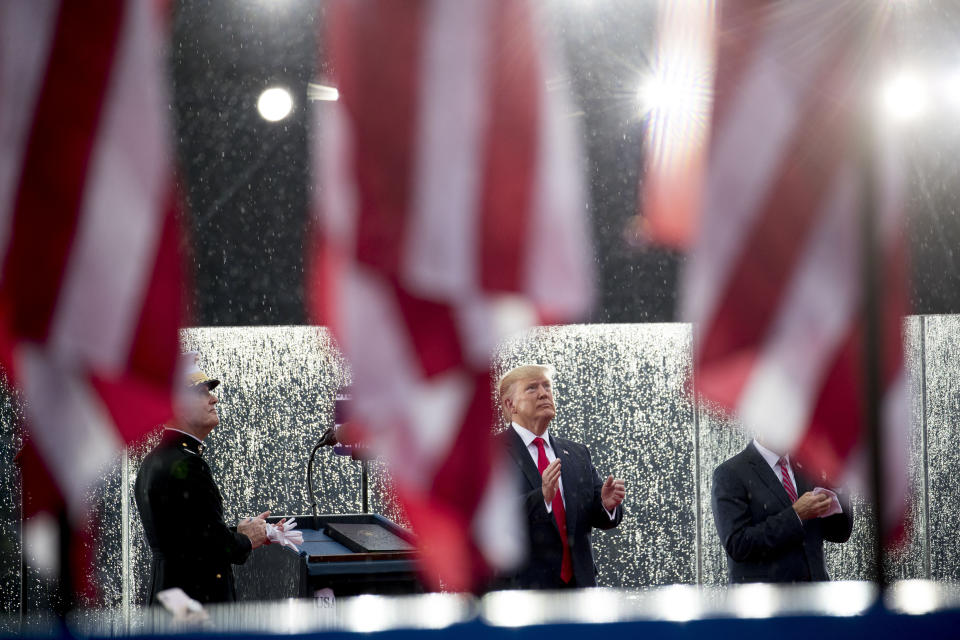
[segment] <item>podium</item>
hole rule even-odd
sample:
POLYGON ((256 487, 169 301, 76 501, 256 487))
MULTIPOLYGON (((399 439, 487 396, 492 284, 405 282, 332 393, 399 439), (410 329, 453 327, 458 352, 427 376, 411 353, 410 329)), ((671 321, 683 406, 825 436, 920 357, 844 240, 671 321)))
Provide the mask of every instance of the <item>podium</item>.
MULTIPOLYGON (((299 552, 276 544, 266 545, 253 551, 245 564, 235 567, 239 600, 272 600, 293 597, 312 597, 320 589, 331 588, 336 597, 364 594, 406 594, 423 592, 416 574, 417 566, 412 534, 382 515, 366 514, 327 514, 315 516, 296 515, 297 527, 304 539, 299 552)), ((272 516, 267 522, 276 523, 284 517, 272 516)))

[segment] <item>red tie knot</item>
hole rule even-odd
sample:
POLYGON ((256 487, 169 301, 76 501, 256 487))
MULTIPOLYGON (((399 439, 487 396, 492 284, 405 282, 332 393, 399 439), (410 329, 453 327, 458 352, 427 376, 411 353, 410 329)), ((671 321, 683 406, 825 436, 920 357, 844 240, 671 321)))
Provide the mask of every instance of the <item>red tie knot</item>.
POLYGON ((789 474, 788 461, 786 457, 782 457, 777 461, 780 468, 781 481, 791 503, 796 502, 798 497, 796 488, 789 474))

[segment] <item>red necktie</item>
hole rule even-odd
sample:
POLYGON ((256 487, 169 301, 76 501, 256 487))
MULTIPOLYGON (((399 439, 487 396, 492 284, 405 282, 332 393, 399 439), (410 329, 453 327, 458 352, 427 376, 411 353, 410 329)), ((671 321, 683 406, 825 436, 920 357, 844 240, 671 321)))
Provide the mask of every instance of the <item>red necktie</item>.
MULTIPOLYGON (((565 583, 570 581, 573 575, 571 554, 567 537, 565 509, 559 487, 552 502, 552 511, 556 521, 561 538, 563 551, 561 569, 561 578, 565 583)), ((541 475, 549 464, 545 449, 545 441, 537 436, 533 441, 536 445, 538 450, 538 469, 541 475)))
POLYGON ((797 492, 791 479, 787 467, 788 463, 786 457, 781 457, 778 462, 781 472, 781 480, 784 488, 789 496, 791 503, 797 502, 798 497, 797 492))

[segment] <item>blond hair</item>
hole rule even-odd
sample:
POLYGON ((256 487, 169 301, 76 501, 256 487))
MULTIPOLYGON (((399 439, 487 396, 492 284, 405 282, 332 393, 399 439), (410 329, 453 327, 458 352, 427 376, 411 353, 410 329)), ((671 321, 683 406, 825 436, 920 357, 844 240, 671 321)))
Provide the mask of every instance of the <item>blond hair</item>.
POLYGON ((504 400, 511 395, 512 389, 515 384, 522 380, 543 376, 552 382, 555 371, 553 365, 537 364, 524 364, 509 370, 500 377, 498 385, 498 400, 502 415, 505 421, 509 424, 510 418, 504 406, 504 400))

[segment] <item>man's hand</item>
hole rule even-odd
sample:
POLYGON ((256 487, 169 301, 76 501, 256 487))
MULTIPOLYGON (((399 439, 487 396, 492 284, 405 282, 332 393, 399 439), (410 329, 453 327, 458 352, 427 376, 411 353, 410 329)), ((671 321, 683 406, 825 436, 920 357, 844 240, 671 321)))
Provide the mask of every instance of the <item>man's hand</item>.
POLYGON ((249 538, 254 549, 264 544, 266 540, 266 527, 265 520, 271 512, 267 511, 254 518, 248 518, 240 522, 237 527, 237 531, 249 538))
POLYGON ((815 494, 812 492, 805 492, 792 506, 795 511, 801 520, 807 520, 819 517, 825 513, 830 507, 832 500, 828 494, 815 494))
POLYGON ((561 474, 561 462, 558 457, 546 467, 542 474, 542 491, 546 504, 552 504, 557 491, 559 487, 559 482, 561 474))
POLYGON ((625 482, 621 479, 616 479, 610 474, 601 488, 601 497, 604 508, 611 513, 615 508, 621 504, 625 497, 625 482))

